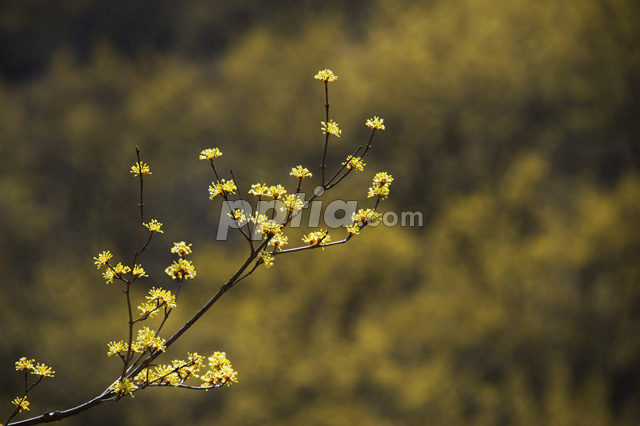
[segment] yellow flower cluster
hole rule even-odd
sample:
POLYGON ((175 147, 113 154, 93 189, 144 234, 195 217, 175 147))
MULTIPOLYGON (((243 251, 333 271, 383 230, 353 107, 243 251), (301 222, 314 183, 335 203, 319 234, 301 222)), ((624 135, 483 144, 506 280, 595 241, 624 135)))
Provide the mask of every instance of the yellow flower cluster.
POLYGON ((288 237, 287 237, 281 232, 276 234, 270 239, 269 244, 273 246, 276 251, 278 250, 282 250, 282 246, 286 245, 288 242, 288 237))
POLYGON ((129 379, 125 379, 123 380, 119 380, 111 385, 108 389, 111 389, 112 393, 118 394, 120 396, 131 395, 129 396, 134 397, 133 393, 138 387, 129 379))
POLYGON ((338 79, 338 75, 337 77, 332 71, 328 69, 325 69, 320 71, 313 77, 316 79, 321 81, 325 83, 329 83, 334 81, 338 79))
POLYGON ((188 360, 173 360, 170 365, 159 365, 152 368, 147 368, 143 370, 135 377, 135 381, 140 384, 154 385, 159 386, 177 386, 182 384, 191 377, 199 377, 198 374, 204 363, 204 357, 195 353, 193 354, 188 354, 188 360))
POLYGON ((182 241, 178 243, 174 241, 174 246, 172 247, 171 252, 177 254, 181 257, 192 253, 192 249, 191 248, 192 244, 188 244, 188 245, 183 241, 182 241))
POLYGON ((385 172, 378 172, 374 177, 373 182, 373 186, 369 188, 368 194, 368 198, 373 197, 378 197, 383 200, 387 198, 390 192, 389 188, 392 181, 393 181, 393 177, 385 172))
POLYGON ((22 397, 17 397, 13 400, 11 402, 17 407, 19 411, 17 412, 21 412, 30 410, 29 407, 29 402, 27 401, 27 397, 26 395, 22 397))
POLYGON ((204 150, 200 152, 199 159, 202 160, 207 160, 211 162, 216 158, 221 156, 224 154, 217 148, 209 148, 204 150))
POLYGON ((243 210, 235 208, 231 213, 227 213, 228 216, 235 221, 240 225, 243 225, 247 220, 246 216, 243 210))
POLYGON ((304 204, 297 194, 287 194, 282 200, 285 206, 280 208, 281 211, 287 210, 295 213, 303 208, 304 204))
POLYGON ((152 174, 149 167, 146 163, 142 162, 136 162, 131 168, 130 173, 134 174, 134 176, 150 174, 152 174))
POLYGON ((97 269, 99 269, 103 266, 108 264, 108 261, 114 256, 109 252, 111 251, 104 251, 97 256, 99 257, 94 257, 95 263, 93 264, 97 265, 97 269))
POLYGON ((107 284, 113 283, 114 278, 121 279, 124 274, 131 272, 131 267, 125 266, 119 263, 115 267, 110 267, 102 274, 107 284))
POLYGON ((181 258, 165 269, 165 273, 170 276, 174 279, 193 279, 196 275, 196 271, 194 266, 191 261, 185 259, 181 258))
POLYGON ((366 121, 366 125, 374 130, 385 130, 385 125, 383 124, 384 120, 376 116, 373 116, 375 117, 369 119, 366 121))
POLYGON ((237 372, 232 367, 224 352, 216 352, 208 358, 210 370, 205 373, 206 374, 200 377, 203 382, 201 387, 206 388, 219 387, 225 385, 230 386, 233 382, 237 383, 237 372))
POLYGON ((153 317, 162 308, 166 310, 171 309, 176 307, 175 296, 170 291, 160 288, 156 289, 154 286, 149 292, 149 296, 145 296, 147 300, 137 307, 141 312, 140 316, 153 317))
POLYGON ((356 170, 357 172, 362 171, 363 171, 366 164, 361 158, 362 157, 355 157, 351 155, 349 155, 346 159, 346 161, 342 163, 342 165, 346 165, 347 168, 356 170))
POLYGON ((226 181, 222 178, 222 182, 216 182, 218 183, 213 182, 209 187, 210 200, 219 195, 225 196, 231 194, 235 194, 235 190, 237 190, 236 183, 232 180, 226 181))
POLYGON ((357 224, 373 223, 380 220, 380 213, 372 209, 360 209, 355 213, 352 214, 352 220, 357 224))
POLYGON ((257 256, 259 257, 259 261, 260 263, 265 265, 266 267, 267 268, 271 268, 273 266, 274 256, 271 254, 267 252, 262 252, 257 256))
POLYGON ((322 130, 324 134, 330 134, 340 138, 341 135, 341 131, 338 124, 332 120, 331 120, 328 122, 321 121, 322 126, 324 126, 320 129, 322 130))
MULTIPOLYGON (((156 351, 165 351, 165 340, 156 336, 155 332, 147 327, 142 328, 144 329, 138 330, 138 334, 135 342, 132 343, 130 351, 134 353, 142 353, 147 350, 156 351)), ((129 350, 128 344, 122 340, 117 342, 113 341, 108 343, 108 349, 107 356, 117 355, 122 358, 124 357, 123 353, 129 350)))
POLYGON ((149 223, 145 223, 144 226, 148 228, 151 233, 162 233, 165 232, 160 229, 164 225, 155 219, 152 219, 149 223))
POLYGON ((310 246, 319 245, 323 245, 331 241, 328 231, 324 231, 322 230, 311 232, 303 237, 302 239, 306 244, 310 246))
POLYGON ((313 173, 310 173, 308 169, 305 168, 300 165, 299 165, 291 169, 290 175, 300 179, 302 179, 306 177, 311 177, 313 173))
POLYGON ((42 377, 54 377, 55 372, 48 366, 42 363, 38 363, 34 365, 35 361, 34 359, 28 359, 25 357, 21 357, 15 364, 16 371, 21 371, 30 370, 31 374, 36 375, 42 377))

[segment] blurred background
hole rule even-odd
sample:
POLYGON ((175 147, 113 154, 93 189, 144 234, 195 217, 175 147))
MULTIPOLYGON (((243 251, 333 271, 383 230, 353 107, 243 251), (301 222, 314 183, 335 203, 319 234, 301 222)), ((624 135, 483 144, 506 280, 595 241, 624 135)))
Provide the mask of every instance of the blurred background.
POLYGON ((5 271, 0 288, 0 422, 5 420, 24 384, 13 363, 23 355, 52 366, 57 374, 30 393, 31 415, 72 407, 100 393, 120 371, 120 361, 106 356, 108 341, 126 338, 126 306, 117 284, 106 287, 91 258, 106 249, 128 263, 137 237, 137 182, 129 172, 137 145, 154 173, 145 180, 146 215, 166 225, 140 261, 150 275, 133 290, 139 301, 152 285, 176 290, 163 270, 173 259, 169 251, 174 241, 192 242, 198 278, 185 284, 177 308, 165 328, 167 335, 195 312, 247 255, 241 240, 215 241, 220 204, 207 198, 212 171, 197 156, 202 149, 217 146, 225 153, 216 163, 225 177, 232 168, 244 195, 253 182, 281 183, 294 191, 290 168, 301 163, 319 177, 324 111, 324 86, 312 78, 319 69, 331 68, 340 78, 329 87, 332 117, 342 126, 342 139, 332 139, 329 158, 333 165, 368 139, 367 117, 382 116, 388 129, 377 135, 364 172, 350 177, 334 195, 363 200, 374 172, 387 171, 396 178, 382 210, 422 212, 424 226, 368 228, 348 245, 279 257, 271 270, 261 269, 230 292, 168 352, 165 362, 195 351, 203 355, 224 350, 240 374, 237 386, 203 393, 154 388, 64 421, 67 425, 178 425, 638 425, 640 420, 640 6, 636 0, 552 1, 548 0, 246 1, 194 0, 175 1, 5 0, 0 5, 0 269, 5 271))

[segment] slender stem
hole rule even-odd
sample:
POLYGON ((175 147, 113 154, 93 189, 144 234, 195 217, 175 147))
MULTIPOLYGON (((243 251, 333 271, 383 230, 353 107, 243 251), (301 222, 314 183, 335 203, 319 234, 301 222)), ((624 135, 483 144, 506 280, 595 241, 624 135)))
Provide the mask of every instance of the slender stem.
MULTIPOLYGON (((326 158, 329 138, 329 132, 327 131, 325 135, 325 142, 322 161, 321 166, 322 180, 321 185, 324 186, 325 180, 326 158)), ((328 126, 329 120, 329 106, 330 108, 328 97, 328 82, 325 82, 325 105, 326 117, 325 126, 328 126)))

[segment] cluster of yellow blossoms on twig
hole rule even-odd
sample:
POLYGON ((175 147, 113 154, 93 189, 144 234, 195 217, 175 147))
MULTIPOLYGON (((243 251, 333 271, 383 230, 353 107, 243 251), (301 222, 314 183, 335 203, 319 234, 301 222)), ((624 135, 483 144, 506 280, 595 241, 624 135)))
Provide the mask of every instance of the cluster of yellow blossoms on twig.
MULTIPOLYGON (((103 251, 94 258, 94 263, 108 285, 118 282, 125 297, 128 310, 126 338, 107 343, 107 356, 121 359, 122 368, 118 378, 101 394, 84 404, 64 412, 51 413, 29 420, 30 424, 56 420, 76 414, 103 402, 114 401, 148 387, 161 386, 208 390, 237 382, 237 374, 224 352, 216 352, 207 358, 196 353, 188 353, 185 359, 174 359, 168 365, 153 362, 214 304, 225 292, 251 274, 261 265, 272 267, 276 256, 307 249, 324 248, 347 242, 369 224, 379 221, 378 203, 388 197, 393 177, 386 172, 376 173, 367 196, 377 198, 372 208, 360 209, 352 215, 352 223, 346 227, 346 237, 337 241, 332 240, 328 230, 322 229, 310 232, 302 237, 303 246, 285 249, 290 240, 283 231, 313 200, 332 188, 353 171, 362 173, 366 165, 363 158, 370 148, 376 132, 385 130, 384 120, 376 116, 366 120, 365 125, 372 130, 368 143, 360 146, 350 154, 331 177, 326 174, 326 160, 330 136, 341 138, 342 132, 338 123, 329 117, 328 85, 339 78, 329 69, 318 71, 314 78, 322 82, 325 89, 325 120, 321 121, 321 130, 324 137, 324 148, 318 185, 309 199, 305 201, 301 192, 303 181, 314 176, 305 166, 297 165, 291 169, 290 176, 296 179, 296 190, 288 190, 282 184, 253 183, 247 193, 257 198, 257 203, 267 200, 280 203, 285 218, 260 214, 258 207, 253 214, 240 208, 233 209, 228 214, 248 243, 249 253, 247 260, 204 306, 174 334, 167 339, 160 337, 160 333, 168 318, 177 305, 178 297, 184 281, 197 277, 196 267, 187 257, 192 254, 192 245, 183 241, 175 242, 170 252, 178 256, 164 271, 177 285, 176 293, 153 285, 135 311, 130 289, 138 280, 149 277, 138 260, 156 234, 163 234, 163 224, 156 219, 144 221, 143 177, 152 174, 150 166, 140 160, 140 150, 136 147, 137 160, 129 171, 140 181, 140 208, 139 234, 133 258, 127 263, 113 261, 114 255, 109 251, 103 251), (157 327, 141 326, 137 324, 156 318, 160 320, 157 327), (200 379, 200 385, 195 387, 189 379, 200 379)), ((26 394, 45 377, 53 377, 54 373, 50 367, 22 357, 16 364, 16 369, 25 372, 25 392, 12 401, 15 408, 8 421, 18 413, 30 409, 26 394), (29 384, 27 372, 38 377, 36 382, 29 384)), ((224 154, 218 147, 201 150, 199 159, 208 161, 215 176, 208 188, 210 200, 220 197, 229 202, 231 196, 241 197, 232 171, 230 177, 221 179, 213 163, 224 154)))

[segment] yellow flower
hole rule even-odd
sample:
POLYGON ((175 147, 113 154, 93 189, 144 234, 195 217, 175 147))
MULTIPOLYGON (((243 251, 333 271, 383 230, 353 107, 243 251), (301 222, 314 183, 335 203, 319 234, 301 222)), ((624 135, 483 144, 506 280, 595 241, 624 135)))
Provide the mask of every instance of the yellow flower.
POLYGON ((163 306, 170 309, 176 307, 175 297, 170 291, 160 288, 156 289, 154 286, 149 292, 149 296, 145 296, 147 300, 151 303, 155 303, 159 306, 163 306))
POLYGON ((360 228, 358 224, 354 224, 350 226, 348 226, 346 227, 347 231, 350 236, 359 235, 360 231, 360 228))
POLYGON ((111 392, 122 396, 127 395, 131 395, 131 397, 134 397, 133 392, 138 388, 130 379, 126 379, 123 381, 119 380, 110 386, 111 392))
POLYGON ((362 161, 361 157, 354 157, 351 155, 349 155, 346 160, 346 161, 341 164, 346 166, 349 169, 354 169, 358 172, 364 170, 364 166, 367 164, 362 161))
POLYGON ((19 410, 19 412, 31 410, 29 408, 29 403, 27 400, 26 394, 25 396, 15 398, 12 402, 19 410))
POLYGON ((136 162, 131 168, 130 173, 134 174, 135 176, 148 174, 152 174, 149 167, 146 163, 140 162, 136 162))
POLYGON ((267 252, 262 252, 258 255, 260 264, 264 264, 267 268, 269 268, 273 266, 274 256, 267 252))
POLYGON ((287 192, 282 185, 279 184, 275 186, 270 186, 268 190, 268 195, 274 198, 274 200, 287 193, 287 192))
POLYGON ((202 387, 218 387, 224 385, 230 386, 233 382, 237 383, 237 372, 232 367, 224 352, 217 352, 208 358, 210 370, 206 372, 206 374, 200 377, 203 382, 202 387))
POLYGON ((199 159, 203 160, 207 160, 211 162, 216 158, 221 156, 224 154, 217 148, 210 148, 202 151, 201 152, 199 156, 199 159))
POLYGON ((108 349, 109 349, 107 353, 108 357, 109 357, 113 355, 118 355, 122 352, 126 352, 128 350, 128 346, 125 342, 121 341, 117 342, 113 341, 108 343, 108 349))
POLYGON ((282 246, 286 245, 288 242, 288 237, 287 237, 281 232, 280 232, 276 234, 270 239, 269 244, 273 246, 275 250, 282 250, 282 246))
POLYGON ((252 183, 251 188, 248 192, 248 193, 256 196, 259 198, 261 198, 266 195, 269 195, 269 188, 264 184, 256 183, 258 184, 253 184, 252 183))
POLYGON ((267 220, 259 223, 258 228, 261 233, 267 236, 272 236, 278 234, 281 230, 283 225, 279 224, 272 220, 267 220))
POLYGON ((112 254, 108 251, 103 251, 102 253, 97 256, 99 257, 94 257, 95 262, 93 264, 97 265, 97 269, 99 269, 103 266, 107 264, 110 259, 112 258, 112 254))
POLYGON ((389 187, 388 185, 378 186, 374 185, 374 186, 369 188, 368 193, 368 198, 374 197, 378 197, 383 200, 387 198, 390 192, 389 187))
POLYGON ((337 77, 331 70, 327 69, 318 72, 314 77, 314 78, 319 80, 325 83, 329 83, 334 81, 338 79, 338 75, 337 77))
POLYGON ((49 367, 44 364, 38 363, 34 369, 33 370, 31 374, 37 375, 43 377, 54 377, 55 371, 54 371, 49 367))
POLYGON ((145 328, 138 330, 138 335, 135 343, 137 352, 139 351, 141 352, 147 349, 150 349, 154 351, 165 351, 165 340, 161 338, 157 337, 155 332, 147 327, 143 327, 145 328))
POLYGON ((244 224, 247 220, 246 216, 243 210, 235 208, 231 213, 226 214, 240 225, 244 224))
POLYGON ((185 279, 194 278, 196 275, 196 271, 193 265, 190 261, 180 258, 171 265, 165 269, 165 272, 174 279, 185 279))
POLYGON ((170 291, 160 288, 156 289, 155 287, 149 290, 149 295, 144 297, 148 300, 137 307, 141 312, 141 316, 147 315, 151 317, 158 313, 160 308, 168 309, 172 309, 176 307, 175 296, 170 291))
POLYGON ((352 218, 354 224, 363 223, 361 224, 368 223, 373 223, 379 221, 380 217, 380 213, 372 209, 360 209, 355 213, 353 213, 352 218))
POLYGON ((328 122, 321 121, 322 126, 324 126, 320 129, 322 130, 324 134, 330 134, 339 137, 341 136, 341 131, 339 127, 338 123, 333 122, 333 120, 331 120, 327 123, 328 122))
POLYGON ((366 123, 367 126, 375 130, 385 130, 385 125, 383 124, 384 120, 376 116, 374 116, 374 117, 367 120, 366 123))
POLYGON ((174 246, 171 250, 172 253, 175 253, 182 257, 183 256, 193 253, 191 248, 192 244, 188 244, 188 245, 183 241, 182 241, 178 243, 174 242, 174 246))
POLYGON ((148 223, 143 225, 149 228, 150 233, 155 233, 157 232, 161 233, 165 232, 160 229, 164 225, 155 219, 153 219, 148 223))
POLYGON ((281 211, 287 210, 293 212, 297 212, 303 208, 304 204, 300 198, 295 194, 287 194, 282 200, 285 206, 280 208, 281 211))
POLYGON ((305 168, 300 165, 299 165, 291 169, 290 175, 300 179, 302 179, 306 177, 311 177, 313 173, 310 173, 308 169, 305 168))
POLYGON ((386 172, 379 172, 374 176, 373 180, 373 184, 376 185, 384 185, 389 184, 394 181, 393 177, 386 172))
POLYGON ((133 271, 133 275, 139 278, 142 277, 148 277, 141 265, 135 265, 133 271))
POLYGON ((216 183, 212 182, 211 186, 209 188, 210 199, 213 199, 216 195, 221 195, 225 196, 229 194, 235 194, 235 190, 237 190, 234 180, 226 181, 223 178, 222 182, 218 182, 216 183))
POLYGON ((302 239, 306 244, 310 246, 319 245, 324 245, 332 240, 331 239, 327 231, 320 230, 318 231, 312 232, 304 236, 302 239))
POLYGON ((21 357, 15 364, 16 371, 30 370, 34 368, 34 364, 35 360, 34 359, 30 359, 30 360, 25 357, 21 357))
POLYGON ((113 283, 114 278, 121 279, 123 275, 131 271, 131 268, 127 266, 123 266, 120 262, 115 267, 107 269, 103 274, 107 284, 113 283))

